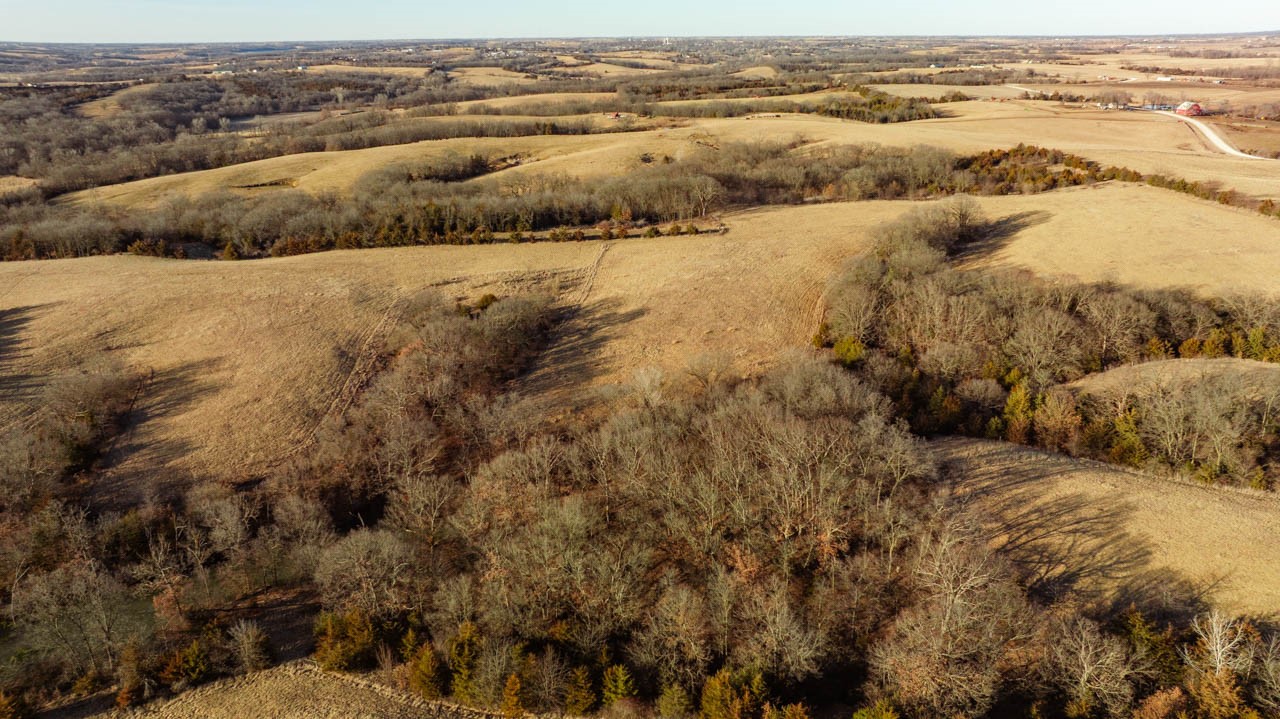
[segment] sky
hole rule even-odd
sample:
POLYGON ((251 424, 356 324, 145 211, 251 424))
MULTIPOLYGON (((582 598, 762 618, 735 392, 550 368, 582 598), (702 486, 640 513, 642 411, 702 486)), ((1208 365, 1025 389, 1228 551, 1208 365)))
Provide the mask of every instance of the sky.
POLYGON ((0 42, 184 42, 414 39, 505 37, 824 35, 1076 35, 1229 33, 1280 30, 1280 0, 1073 0, 1069 3, 1041 0, 446 0, 0 0, 0 42))

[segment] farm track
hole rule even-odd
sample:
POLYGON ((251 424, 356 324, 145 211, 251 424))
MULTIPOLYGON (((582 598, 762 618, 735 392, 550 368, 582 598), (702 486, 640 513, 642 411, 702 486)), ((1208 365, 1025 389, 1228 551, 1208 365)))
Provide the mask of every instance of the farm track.
POLYGON ((1251 160, 1276 161, 1272 158, 1265 158, 1249 154, 1237 149, 1208 124, 1193 117, 1181 116, 1171 111, 1151 111, 1155 114, 1171 117, 1185 123, 1197 131, 1221 152, 1234 157, 1251 160))

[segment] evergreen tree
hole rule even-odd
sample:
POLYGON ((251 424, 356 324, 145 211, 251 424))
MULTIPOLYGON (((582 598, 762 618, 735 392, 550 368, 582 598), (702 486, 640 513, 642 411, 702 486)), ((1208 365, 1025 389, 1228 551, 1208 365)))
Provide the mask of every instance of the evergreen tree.
POLYGON ((619 664, 608 667, 604 673, 602 685, 602 704, 607 707, 618 701, 635 697, 637 692, 633 678, 625 666, 619 664))

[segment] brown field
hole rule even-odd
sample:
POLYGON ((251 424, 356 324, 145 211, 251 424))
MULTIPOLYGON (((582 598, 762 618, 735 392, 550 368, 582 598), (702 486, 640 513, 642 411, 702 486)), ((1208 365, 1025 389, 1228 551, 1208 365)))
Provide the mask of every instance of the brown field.
MULTIPOLYGON (((411 695, 353 675, 324 672, 308 661, 298 661, 255 673, 222 680, 183 693, 172 699, 127 712, 103 712, 99 718, 126 717, 141 719, 243 719, 247 717, 270 717, 274 719, 418 719, 435 715, 431 710, 445 705, 434 705, 411 695)), ((56 712, 51 719, 62 719, 56 712)))
POLYGON ((1136 103, 1142 103, 1148 95, 1157 96, 1169 102, 1195 101, 1201 103, 1211 110, 1235 106, 1258 105, 1280 102, 1280 88, 1257 87, 1232 84, 1217 84, 1186 79, 1176 79, 1172 82, 1099 82, 1084 84, 1063 84, 1021 83, 1017 86, 1049 94, 1056 92, 1090 97, 1113 91, 1128 93, 1136 103))
POLYGON ((140 83, 122 89, 102 98, 81 104, 77 109, 80 115, 87 118, 108 118, 120 113, 120 99, 132 95, 143 94, 153 87, 155 83, 140 83))
POLYGON ((1023 91, 1004 85, 968 86, 964 85, 922 84, 878 84, 869 86, 891 95, 903 97, 920 97, 932 100, 952 92, 960 92, 970 97, 981 98, 1002 98, 1011 99, 1023 97, 1023 91))
POLYGON ((1086 188, 1031 197, 987 198, 983 204, 989 208, 1011 205, 1005 212, 989 211, 997 215, 1012 214, 1015 206, 1028 213, 1030 225, 1004 244, 969 262, 975 266, 1028 268, 1043 276, 1084 281, 1109 281, 1143 287, 1188 287, 1212 296, 1245 291, 1280 294, 1280 222, 1257 214, 1147 186, 1118 183, 1102 188, 1086 188))
POLYGON ((291 187, 314 192, 347 190, 367 172, 394 162, 424 160, 449 155, 479 153, 501 157, 520 155, 524 160, 522 166, 503 171, 508 174, 558 172, 585 178, 612 175, 641 165, 641 154, 668 155, 678 158, 698 147, 696 139, 679 130, 578 136, 535 136, 519 138, 468 138, 424 142, 347 151, 296 154, 205 171, 166 176, 92 189, 67 196, 70 202, 100 202, 129 206, 155 206, 174 194, 192 196, 216 190, 229 190, 245 194, 276 191, 291 187))
POLYGON ((1055 595, 1068 592, 1080 598, 1122 609, 1131 601, 1188 601, 1220 606, 1229 611, 1275 618, 1280 604, 1280 545, 1273 540, 1280 528, 1280 499, 1273 495, 1176 482, 1088 460, 1074 459, 1012 444, 968 439, 949 439, 934 443, 940 459, 950 467, 955 500, 974 508, 994 546, 1002 548, 1036 586, 1055 595))
POLYGON ((746 68, 731 74, 734 76, 752 78, 771 79, 777 77, 779 73, 777 69, 771 66, 764 65, 746 68))
POLYGON ((576 93, 544 93, 493 98, 484 100, 467 101, 456 103, 459 113, 467 114, 470 109, 479 106, 494 108, 508 108, 533 106, 575 101, 584 101, 588 102, 606 99, 617 99, 617 93, 603 93, 580 92, 576 93))
POLYGON ((508 84, 531 84, 539 82, 538 78, 532 78, 523 73, 509 71, 499 67, 463 67, 449 71, 448 75, 451 80, 465 85, 484 86, 498 86, 508 84))
POLYGON ((116 360, 149 376, 134 426, 115 445, 96 492, 107 500, 140 501, 147 485, 174 490, 194 481, 249 478, 307 440, 321 418, 341 408, 392 323, 403 299, 427 288, 462 298, 476 291, 504 294, 526 288, 555 290, 557 281, 570 286, 599 251, 586 243, 518 246, 454 247, 335 253, 257 262, 231 263, 147 259, 125 256, 0 265, 0 308, 6 328, 4 366, 7 386, 0 396, 0 427, 23 418, 40 387, 51 376, 98 357, 116 360))
POLYGON ((1158 173, 1206 182, 1260 197, 1279 196, 1273 164, 1220 154, 1192 128, 1169 117, 1139 112, 1102 111, 1095 108, 1073 108, 1046 101, 971 102, 947 103, 941 110, 949 116, 938 119, 881 125, 844 121, 826 117, 789 115, 747 122, 741 119, 699 121, 690 127, 715 134, 722 139, 744 140, 761 137, 762 131, 779 140, 799 136, 815 140, 842 143, 874 142, 890 146, 933 145, 965 154, 1026 143, 1073 152, 1104 164, 1128 167, 1146 173, 1158 173), (769 123, 767 132, 754 123, 769 123))
POLYGON ((430 74, 432 68, 419 66, 364 66, 335 64, 309 65, 307 72, 322 73, 347 73, 385 75, 420 78, 430 74))
MULTIPOLYGON (((1070 61, 1001 63, 982 67, 1027 70, 1068 82, 1097 82, 1105 77, 1133 81, 1153 81, 1160 73, 1125 69, 1125 66, 1142 67, 1155 67, 1197 71, 1197 76, 1175 76, 1175 83, 1193 77, 1219 78, 1230 77, 1224 71, 1229 68, 1252 67, 1274 67, 1280 64, 1280 58, 1274 55, 1259 57, 1221 58, 1174 57, 1155 53, 1111 53, 1096 55, 1082 55, 1070 61)), ((912 68, 910 72, 925 73, 947 72, 958 68, 934 68, 920 69, 912 68)))
POLYGON ((28 178, 13 176, 0 176, 0 197, 9 193, 25 189, 37 185, 36 181, 28 178))
POLYGON ((1154 386, 1183 386, 1205 378, 1230 378, 1240 386, 1258 390, 1273 390, 1280 387, 1280 365, 1251 360, 1227 357, 1210 359, 1175 359, 1120 366, 1102 373, 1087 376, 1067 385, 1081 393, 1105 396, 1142 390, 1154 386))
POLYGON ((816 325, 825 277, 862 246, 864 230, 903 211, 902 203, 868 203, 760 211, 735 218, 730 234, 620 241, 605 248, 600 242, 368 250, 239 263, 171 261, 124 256, 0 265, 0 310, 13 331, 5 371, 18 379, 0 402, 0 424, 21 420, 47 377, 103 355, 154 375, 145 391, 139 421, 119 443, 99 489, 133 499, 151 479, 177 488, 194 481, 247 479, 256 475, 286 450, 303 445, 318 422, 342 402, 348 379, 379 347, 379 339, 405 297, 429 287, 454 297, 493 291, 499 295, 530 287, 556 291, 581 310, 529 381, 530 391, 556 393, 629 380, 635 369, 652 364, 675 366, 707 352, 724 353, 745 370, 759 369, 787 348, 801 345, 816 325))
POLYGON ((654 67, 637 68, 601 62, 585 63, 573 64, 566 67, 552 68, 546 71, 553 74, 588 75, 602 77, 640 75, 658 73, 667 70, 654 67))
POLYGON ((1216 119, 1209 121, 1219 133, 1234 146, 1245 151, 1268 153, 1280 153, 1280 122, 1272 122, 1257 120, 1237 120, 1216 119))
POLYGON ((642 63, 651 68, 666 71, 681 71, 701 67, 700 65, 688 63, 681 63, 673 59, 677 55, 673 53, 659 53, 640 51, 603 52, 600 56, 607 59, 611 58, 642 63))

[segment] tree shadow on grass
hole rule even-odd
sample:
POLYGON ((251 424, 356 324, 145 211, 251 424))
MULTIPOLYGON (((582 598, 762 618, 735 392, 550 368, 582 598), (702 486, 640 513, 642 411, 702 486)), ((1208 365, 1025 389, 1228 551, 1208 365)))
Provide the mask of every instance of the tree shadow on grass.
POLYGON ((545 398, 548 403, 555 402, 558 410, 572 408, 584 399, 582 390, 590 386, 593 380, 609 372, 613 366, 601 351, 622 333, 626 325, 644 316, 647 312, 643 309, 621 310, 617 299, 608 299, 588 303, 572 311, 553 331, 548 348, 538 359, 529 373, 517 383, 517 390, 528 396, 545 398))
POLYGON ((27 326, 47 304, 4 309, 0 309, 0 395, 9 401, 29 398, 41 384, 35 375, 27 374, 19 374, 12 371, 13 365, 24 356, 22 336, 27 326))
POLYGON ((1022 231, 1045 223, 1054 217, 1051 212, 1036 210, 1012 214, 986 223, 979 232, 977 238, 964 244, 955 251, 953 258, 960 263, 975 262, 987 259, 1008 245, 1022 231))
POLYGON ((174 499, 193 483, 201 479, 173 469, 172 464, 195 448, 190 442, 170 436, 157 437, 157 433, 148 431, 154 423, 181 415, 193 403, 215 392, 218 388, 204 377, 219 364, 214 360, 187 363, 153 373, 144 382, 136 402, 122 423, 122 429, 104 453, 87 498, 95 509, 122 511, 148 501, 174 499))
POLYGON ((1045 601, 1080 600, 1102 616, 1114 616, 1132 606, 1151 616, 1167 619, 1186 618, 1205 609, 1224 578, 1194 580, 1158 563, 1150 541, 1129 531, 1135 509, 1128 501, 1108 502, 1080 491, 1046 492, 1048 479, 1072 470, 1070 459, 993 442, 973 456, 947 464, 946 471, 958 501, 976 516, 997 550, 1015 565, 1030 593, 1045 601))

